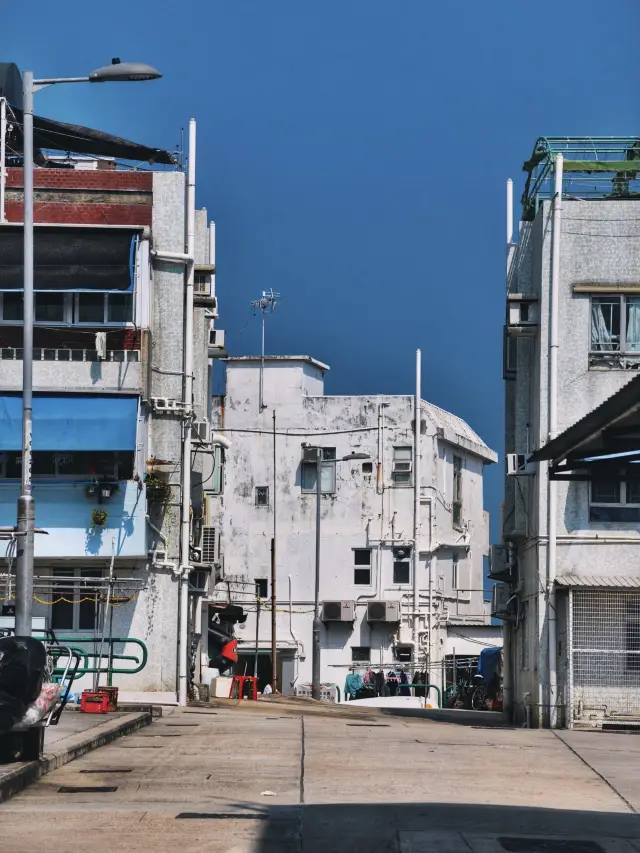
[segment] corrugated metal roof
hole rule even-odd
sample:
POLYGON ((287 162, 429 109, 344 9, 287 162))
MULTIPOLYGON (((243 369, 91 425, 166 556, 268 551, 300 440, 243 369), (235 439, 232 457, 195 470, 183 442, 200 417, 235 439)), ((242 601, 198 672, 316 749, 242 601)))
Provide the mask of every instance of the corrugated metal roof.
POLYGON ((563 587, 573 587, 640 588, 640 577, 636 576, 607 576, 559 575, 556 579, 556 585, 563 587))
POLYGON ((492 454, 493 452, 474 430, 461 418, 429 402, 423 401, 423 407, 438 429, 449 430, 459 437, 476 444, 485 449, 492 454))

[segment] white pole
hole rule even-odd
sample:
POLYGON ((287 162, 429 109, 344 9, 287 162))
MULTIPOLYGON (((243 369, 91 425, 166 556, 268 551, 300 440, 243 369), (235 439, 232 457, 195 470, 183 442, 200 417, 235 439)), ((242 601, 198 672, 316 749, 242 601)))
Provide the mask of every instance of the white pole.
MULTIPOLYGON (((557 415, 558 395, 557 388, 558 370, 560 252, 562 217, 563 154, 557 154, 555 166, 555 182, 553 204, 551 286, 549 314, 549 350, 548 441, 552 440, 557 434, 557 415)), ((557 483, 549 478, 547 466, 548 517, 547 572, 547 634, 548 656, 549 708, 549 724, 551 728, 557 727, 557 639, 555 583, 556 573, 557 529, 557 483)))
POLYGON ((506 236, 507 248, 512 244, 513 240, 513 183, 511 179, 508 179, 506 185, 506 236))
POLYGON ((213 266, 214 268, 211 275, 211 296, 215 296, 216 292, 215 283, 216 285, 215 272, 215 223, 211 222, 209 226, 209 264, 213 266))
POLYGON ((6 110, 6 98, 0 98, 0 223, 6 222, 5 215, 5 198, 6 176, 6 129, 7 125, 6 110))
MULTIPOLYGON (((193 320, 194 266, 192 261, 187 265, 184 326, 184 401, 186 409, 183 425, 182 484, 181 536, 180 541, 180 594, 179 681, 178 701, 180 706, 187 706, 188 645, 189 585, 191 525, 190 515, 191 501, 191 428, 193 417, 193 320)), ((189 125, 189 155, 186 203, 187 227, 186 254, 192 260, 195 256, 195 177, 196 155, 196 119, 191 119, 189 125)))
MULTIPOLYGON (((419 551, 420 507, 421 483, 421 453, 420 449, 421 427, 421 350, 416 349, 416 388, 414 404, 414 418, 415 422, 414 437, 414 492, 413 555, 413 608, 412 635, 414 668, 417 663, 418 647, 418 612, 419 600, 418 585, 419 551)), ((429 646, 432 641, 429 636, 429 646)))

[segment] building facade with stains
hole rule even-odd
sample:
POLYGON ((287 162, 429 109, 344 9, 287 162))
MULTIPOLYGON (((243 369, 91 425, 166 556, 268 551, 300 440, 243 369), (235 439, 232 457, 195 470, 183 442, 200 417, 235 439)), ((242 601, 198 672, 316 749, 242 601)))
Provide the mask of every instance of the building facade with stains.
POLYGON ((309 447, 321 447, 320 607, 323 624, 321 636, 321 680, 342 687, 350 666, 380 668, 395 665, 429 673, 429 681, 441 686, 445 668, 453 656, 478 655, 483 645, 499 643, 500 629, 491 625, 483 592, 483 564, 489 548, 488 515, 483 508, 483 472, 497 456, 463 420, 425 401, 421 402, 419 449, 421 466, 419 489, 415 490, 414 396, 327 396, 323 390, 327 366, 308 356, 228 358, 225 396, 213 398, 212 426, 230 440, 218 478, 207 496, 210 529, 220 573, 211 600, 240 603, 248 614, 246 622, 237 626, 239 670, 252 674, 257 650, 260 687, 271 680, 271 548, 275 541, 277 668, 279 690, 288 694, 311 681, 311 651, 314 602, 316 512, 316 462, 309 463, 309 447), (413 533, 417 500, 418 536, 413 533), (354 452, 361 458, 343 460, 354 452))

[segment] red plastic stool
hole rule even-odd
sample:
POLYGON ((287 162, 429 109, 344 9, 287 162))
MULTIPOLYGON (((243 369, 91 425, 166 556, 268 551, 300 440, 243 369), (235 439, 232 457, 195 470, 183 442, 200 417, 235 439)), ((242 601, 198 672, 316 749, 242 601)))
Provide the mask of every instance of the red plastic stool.
POLYGON ((258 694, 257 678, 252 676, 233 676, 229 698, 234 699, 244 699, 257 700, 258 694))

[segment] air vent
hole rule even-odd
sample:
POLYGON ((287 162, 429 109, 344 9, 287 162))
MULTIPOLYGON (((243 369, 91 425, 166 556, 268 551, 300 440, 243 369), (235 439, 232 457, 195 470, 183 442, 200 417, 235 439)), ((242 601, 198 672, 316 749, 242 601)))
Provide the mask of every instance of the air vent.
POLYGON ((396 547, 393 548, 393 557, 395 561, 400 561, 408 559, 411 555, 411 547, 409 544, 408 546, 396 547))
POLYGON ((215 528, 211 526, 204 526, 202 530, 202 549, 202 563, 213 563, 215 560, 215 528))

